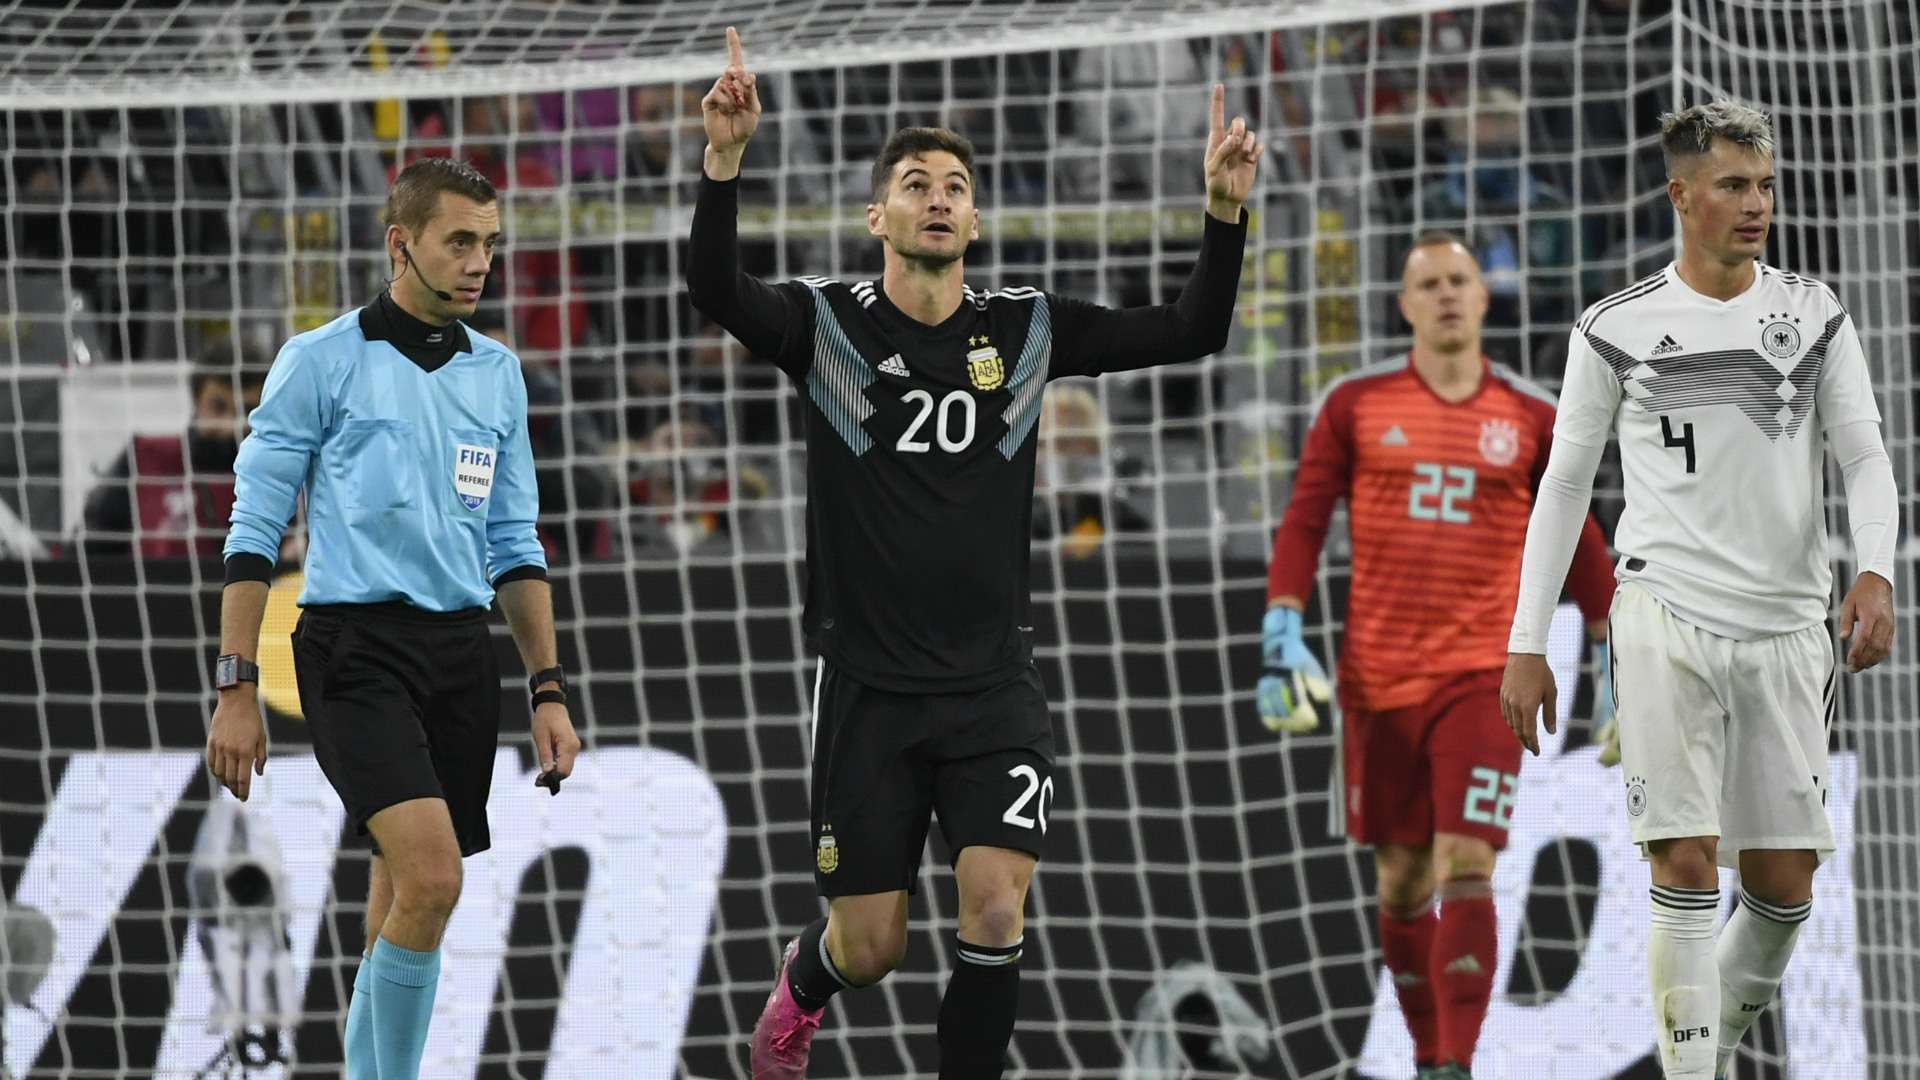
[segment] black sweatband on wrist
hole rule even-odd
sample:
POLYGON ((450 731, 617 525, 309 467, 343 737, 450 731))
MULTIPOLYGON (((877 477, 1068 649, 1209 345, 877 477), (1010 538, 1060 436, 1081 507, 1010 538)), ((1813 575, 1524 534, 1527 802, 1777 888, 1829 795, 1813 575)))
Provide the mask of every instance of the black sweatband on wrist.
POLYGON ((273 576, 274 562, 255 553, 237 552, 225 560, 225 585, 246 581, 255 581, 270 585, 273 576))
POLYGON ((556 689, 537 691, 530 696, 531 705, 536 708, 547 703, 567 704, 567 696, 564 692, 556 689))

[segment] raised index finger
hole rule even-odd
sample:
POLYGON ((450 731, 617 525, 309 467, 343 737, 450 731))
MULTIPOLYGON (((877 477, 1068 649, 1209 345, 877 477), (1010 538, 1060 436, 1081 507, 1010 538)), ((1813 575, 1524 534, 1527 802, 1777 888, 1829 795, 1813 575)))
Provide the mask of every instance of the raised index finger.
POLYGON ((1225 123, 1224 104, 1224 84, 1217 83, 1212 86, 1210 112, 1210 136, 1217 137, 1222 135, 1225 123))
POLYGON ((736 28, 729 25, 726 29, 726 36, 729 55, 729 66, 744 69, 744 57, 742 44, 736 28))

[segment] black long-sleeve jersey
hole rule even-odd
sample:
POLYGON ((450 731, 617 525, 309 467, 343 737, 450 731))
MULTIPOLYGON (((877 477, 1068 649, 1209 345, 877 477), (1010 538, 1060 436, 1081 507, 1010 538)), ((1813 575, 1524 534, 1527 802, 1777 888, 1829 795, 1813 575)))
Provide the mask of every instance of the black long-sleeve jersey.
POLYGON ((705 179, 696 205, 687 268, 691 301, 757 355, 780 366, 811 406, 808 410, 807 594, 802 622, 810 643, 836 668, 871 686, 902 692, 946 693, 984 688, 1006 681, 1031 662, 1026 624, 1037 423, 1045 385, 1051 378, 1135 369, 1196 359, 1223 348, 1229 333, 1244 250, 1247 217, 1233 225, 1208 216, 1197 263, 1175 304, 1114 310, 1025 287, 966 292, 960 307, 940 325, 926 325, 898 311, 876 281, 845 283, 810 276, 770 286, 738 269, 737 182, 705 179))

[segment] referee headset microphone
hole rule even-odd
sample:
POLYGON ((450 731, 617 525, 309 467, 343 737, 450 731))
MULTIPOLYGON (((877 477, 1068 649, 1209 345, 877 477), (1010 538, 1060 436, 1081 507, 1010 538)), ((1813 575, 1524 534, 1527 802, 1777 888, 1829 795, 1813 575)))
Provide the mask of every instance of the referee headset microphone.
POLYGON ((443 302, 452 302, 453 295, 436 287, 432 283, 426 282, 412 259, 406 243, 402 241, 399 246, 403 258, 418 280, 443 302))

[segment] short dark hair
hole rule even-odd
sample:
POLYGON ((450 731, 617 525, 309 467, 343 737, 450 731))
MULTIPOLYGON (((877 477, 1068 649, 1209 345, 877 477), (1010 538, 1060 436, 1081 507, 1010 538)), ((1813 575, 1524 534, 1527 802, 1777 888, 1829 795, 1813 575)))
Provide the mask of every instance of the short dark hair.
POLYGON ((190 399, 197 401, 206 386, 215 383, 231 387, 237 382, 240 392, 263 387, 269 364, 255 348, 244 344, 237 346, 230 340, 223 337, 208 344, 196 359, 189 374, 190 399))
POLYGON ((892 170, 899 161, 911 157, 919 157, 933 151, 945 151, 957 158, 967 174, 969 183, 974 185, 974 147, 968 139, 948 129, 939 127, 908 127, 896 131, 887 141, 875 159, 872 171, 872 202, 884 201, 892 170))
POLYGON ((483 205, 497 201, 497 191, 484 175, 467 162, 445 157, 428 157, 417 160, 403 168, 394 180, 385 205, 384 220, 387 225, 398 225, 416 233, 424 229, 438 207, 440 194, 448 192, 463 196, 483 205))

